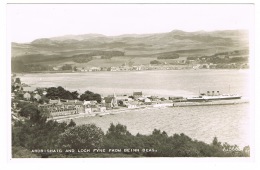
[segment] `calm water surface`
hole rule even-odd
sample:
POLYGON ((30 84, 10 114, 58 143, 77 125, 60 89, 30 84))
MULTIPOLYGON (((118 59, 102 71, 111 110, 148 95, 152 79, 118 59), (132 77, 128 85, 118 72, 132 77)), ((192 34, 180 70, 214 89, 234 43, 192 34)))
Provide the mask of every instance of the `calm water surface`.
POLYGON ((139 110, 113 115, 108 115, 101 117, 91 117, 75 119, 76 124, 93 123, 100 127, 106 132, 112 122, 115 124, 120 123, 127 126, 128 130, 133 134, 139 133, 144 134, 151 134, 155 128, 166 131, 168 135, 184 133, 192 138, 203 141, 210 144, 215 136, 222 142, 227 142, 230 144, 236 144, 242 148, 243 147, 250 144, 250 138, 249 134, 250 123, 249 104, 240 104, 238 105, 208 106, 183 107, 165 108, 149 110, 139 110))
MULTIPOLYGON (((198 94, 198 92, 213 91, 219 91, 223 93, 237 93, 243 95, 243 97, 249 97, 249 83, 250 75, 248 70, 173 70, 171 71, 153 71, 131 72, 98 72, 76 73, 35 74, 31 74, 19 75, 22 82, 35 87, 41 87, 62 86, 69 90, 76 90, 82 93, 87 90, 106 95, 114 93, 132 94, 133 91, 141 91, 145 94, 149 95, 170 96, 193 96, 198 94)), ((134 134, 138 133, 147 134, 151 134, 154 128, 164 130, 170 135, 176 133, 183 133, 195 139, 210 143, 215 136, 221 141, 241 146, 250 145, 250 117, 249 104, 240 104, 238 105, 214 106, 186 107, 172 108, 166 108, 150 110, 142 110, 123 113, 116 115, 109 115, 101 117, 92 117, 75 120, 77 124, 90 123, 94 123, 106 131, 111 122, 127 125, 129 131, 134 134)))
POLYGON ((248 92, 249 72, 245 70, 176 70, 166 71, 151 71, 129 72, 97 72, 75 73, 60 73, 38 74, 26 74, 21 77, 22 82, 26 83, 32 86, 41 87, 62 86, 69 90, 76 90, 82 93, 87 90, 106 95, 115 93, 117 94, 121 93, 131 94, 135 91, 141 91, 145 94, 160 95, 174 95, 189 96, 196 95, 200 92, 213 91, 219 91, 223 93, 228 93, 230 88, 230 93, 238 93, 247 96, 248 92))

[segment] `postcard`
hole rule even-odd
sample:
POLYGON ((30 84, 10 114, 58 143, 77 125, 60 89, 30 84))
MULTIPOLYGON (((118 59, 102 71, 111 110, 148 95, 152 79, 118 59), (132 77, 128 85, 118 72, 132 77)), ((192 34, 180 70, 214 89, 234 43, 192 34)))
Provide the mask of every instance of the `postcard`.
POLYGON ((10 47, 10 91, 11 108, 10 112, 11 134, 11 159, 28 158, 184 158, 235 157, 250 158, 254 141, 252 120, 254 116, 253 86, 252 79, 254 54, 252 50, 254 33, 254 4, 134 4, 7 4, 7 36, 10 47))

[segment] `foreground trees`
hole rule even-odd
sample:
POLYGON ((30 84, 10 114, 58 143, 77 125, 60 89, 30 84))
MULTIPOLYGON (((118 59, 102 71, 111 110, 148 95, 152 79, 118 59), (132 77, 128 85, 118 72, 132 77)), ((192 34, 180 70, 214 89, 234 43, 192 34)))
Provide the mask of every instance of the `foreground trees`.
POLYGON ((132 134, 128 131, 126 126, 119 124, 111 124, 106 133, 104 133, 100 128, 93 124, 79 125, 77 126, 73 120, 68 123, 61 123, 51 120, 47 121, 45 115, 42 110, 39 110, 32 105, 28 105, 21 109, 20 114, 21 116, 25 117, 23 121, 20 120, 13 122, 12 129, 12 145, 13 157, 94 157, 130 157, 210 157, 246 157, 250 156, 250 148, 247 146, 240 150, 238 146, 219 142, 216 137, 215 137, 210 145, 200 141, 194 140, 182 133, 178 134, 169 135, 164 131, 156 129, 150 135, 132 134), (77 149, 101 149, 106 151, 99 153, 77 153, 77 149), (138 152, 131 152, 109 153, 110 149, 117 149, 122 151, 125 149, 138 149, 138 152), (56 149, 63 150, 75 150, 71 153, 65 152, 46 152, 48 150, 52 150, 56 151, 56 149), (45 152, 34 152, 34 150, 44 150, 45 152))
POLYGON ((59 141, 59 145, 64 149, 80 149, 84 148, 93 149, 97 149, 101 147, 102 145, 104 134, 102 130, 94 125, 95 124, 90 124, 86 125, 83 125, 77 126, 70 128, 67 129, 64 133, 60 134, 59 141))
POLYGON ((23 103, 25 104, 21 105, 21 110, 19 111, 19 115, 30 120, 30 122, 36 124, 40 124, 45 123, 45 122, 49 116, 50 114, 48 110, 46 109, 42 109, 38 108, 36 104, 27 103, 23 103))

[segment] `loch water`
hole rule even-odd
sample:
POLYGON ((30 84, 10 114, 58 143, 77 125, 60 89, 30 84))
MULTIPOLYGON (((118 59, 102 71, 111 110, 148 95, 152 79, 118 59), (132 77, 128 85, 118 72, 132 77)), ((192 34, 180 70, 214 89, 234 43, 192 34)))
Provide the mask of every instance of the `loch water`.
MULTIPOLYGON (((144 95, 171 96, 196 96, 199 92, 214 91, 219 91, 222 93, 234 93, 239 94, 250 100, 250 74, 249 70, 159 70, 157 71, 116 72, 95 72, 73 73, 48 73, 28 74, 18 75, 21 79, 22 83, 25 83, 33 87, 45 87, 60 86, 64 87, 68 90, 76 90, 80 93, 89 90, 104 96, 111 94, 131 94, 135 91, 142 91, 144 95)), ((76 124, 90 123, 94 123, 106 131, 111 123, 120 123, 126 125, 129 131, 134 134, 138 133, 145 134, 151 134, 154 128, 166 131, 170 135, 177 133, 183 133, 194 139, 200 140, 210 144, 215 136, 222 142, 226 142, 243 147, 250 144, 250 132, 251 126, 250 121, 254 114, 250 109, 250 103, 243 103, 245 104, 229 105, 206 106, 186 107, 176 107, 156 109, 131 111, 114 115, 108 115, 101 117, 90 117, 75 119, 76 124)))

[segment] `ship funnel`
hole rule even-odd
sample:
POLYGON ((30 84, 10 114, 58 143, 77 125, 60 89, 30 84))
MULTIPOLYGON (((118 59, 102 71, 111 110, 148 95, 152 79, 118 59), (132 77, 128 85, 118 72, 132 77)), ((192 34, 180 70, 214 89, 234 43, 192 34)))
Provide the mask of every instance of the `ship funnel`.
POLYGON ((221 92, 217 91, 217 95, 220 95, 220 93, 221 92))
POLYGON ((212 90, 212 96, 216 95, 215 94, 214 90, 213 92, 212 90))
POLYGON ((211 95, 210 94, 210 91, 207 91, 207 96, 211 95))

